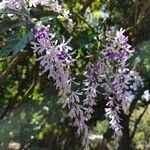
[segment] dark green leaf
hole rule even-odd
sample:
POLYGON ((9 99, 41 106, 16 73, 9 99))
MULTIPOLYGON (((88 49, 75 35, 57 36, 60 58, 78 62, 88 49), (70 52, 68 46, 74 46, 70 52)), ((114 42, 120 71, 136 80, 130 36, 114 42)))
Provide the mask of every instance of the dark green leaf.
POLYGON ((18 35, 18 33, 14 33, 6 42, 5 45, 0 52, 0 56, 5 57, 7 57, 10 53, 12 50, 12 49, 19 40, 20 38, 18 35))
POLYGON ((3 49, 1 50, 0 54, 3 58, 4 57, 8 56, 8 53, 9 55, 12 50, 14 55, 15 54, 26 47, 26 45, 32 41, 33 37, 32 31, 31 33, 30 31, 27 35, 22 38, 21 39, 22 34, 21 36, 19 35, 23 33, 16 33, 11 37, 8 39, 3 49))
POLYGON ((34 33, 30 32, 16 44, 14 48, 13 46, 13 50, 12 48, 14 54, 15 54, 26 47, 26 45, 32 41, 33 39, 33 34, 34 33))

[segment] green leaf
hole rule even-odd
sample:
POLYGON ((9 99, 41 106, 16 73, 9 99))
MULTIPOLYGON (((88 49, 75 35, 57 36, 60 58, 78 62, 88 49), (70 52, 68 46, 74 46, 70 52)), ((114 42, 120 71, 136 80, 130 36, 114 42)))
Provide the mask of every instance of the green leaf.
POLYGON ((0 56, 5 57, 7 57, 10 53, 12 50, 14 55, 15 54, 26 47, 26 45, 32 41, 33 39, 33 33, 31 31, 22 38, 20 37, 24 34, 20 33, 18 33, 20 34, 16 33, 8 39, 4 47, 1 51, 0 56))
POLYGON ((27 35, 18 42, 13 48, 14 49, 12 49, 14 54, 15 54, 26 47, 26 45, 32 41, 33 39, 33 33, 30 31, 27 35))
POLYGON ((10 53, 12 50, 12 49, 19 40, 20 38, 18 34, 19 33, 14 33, 9 39, 8 38, 5 44, 5 45, 0 52, 0 56, 5 57, 7 57, 10 53))
POLYGON ((24 23, 22 22, 18 22, 18 20, 11 20, 6 18, 4 19, 0 19, 0 37, 3 37, 7 30, 15 28, 20 28, 18 27, 23 26, 24 23))

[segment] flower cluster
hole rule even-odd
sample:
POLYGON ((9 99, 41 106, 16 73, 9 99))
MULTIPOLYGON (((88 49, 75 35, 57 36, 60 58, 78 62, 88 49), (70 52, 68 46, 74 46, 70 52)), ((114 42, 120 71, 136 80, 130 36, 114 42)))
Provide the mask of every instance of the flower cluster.
POLYGON ((109 32, 107 35, 107 44, 105 45, 105 49, 103 50, 103 54, 105 58, 106 59, 111 61, 112 60, 116 60, 123 69, 126 65, 127 61, 132 54, 133 52, 134 51, 130 49, 131 47, 132 46, 128 44, 128 36, 127 38, 124 34, 125 31, 121 29, 120 31, 117 31, 115 35, 111 35, 109 32))
POLYGON ((71 55, 69 55, 68 51, 72 50, 72 48, 68 46, 67 45, 69 41, 61 43, 62 44, 57 44, 55 39, 55 35, 54 34, 49 32, 49 27, 42 26, 36 27, 32 30, 32 31, 36 40, 37 40, 36 42, 32 42, 33 46, 34 52, 37 52, 39 56, 38 59, 40 62, 41 66, 45 67, 43 72, 47 72, 49 73, 48 77, 50 78, 51 76, 56 82, 56 87, 60 89, 65 89, 65 93, 67 94, 70 90, 69 88, 68 90, 68 83, 70 74, 69 71, 69 66, 72 62, 72 58, 71 55))
POLYGON ((22 0, 4 0, 1 2, 5 5, 3 6, 6 7, 10 9, 17 10, 22 10, 22 9, 24 5, 24 1, 22 0))
POLYGON ((84 87, 82 91, 74 91, 72 86, 77 86, 79 85, 72 76, 71 71, 71 66, 75 60, 73 59, 71 53, 73 49, 69 46, 70 38, 66 43, 63 36, 63 40, 59 45, 59 43, 52 32, 50 32, 49 27, 41 26, 36 26, 32 31, 37 42, 32 42, 33 46, 33 50, 38 54, 38 60, 43 68, 44 68, 43 72, 48 72, 48 78, 52 77, 59 92, 60 103, 62 103, 63 107, 67 107, 69 110, 68 116, 70 117, 73 123, 73 126, 77 127, 77 133, 83 135, 83 140, 82 144, 86 150, 89 149, 89 134, 88 129, 87 122, 91 117, 94 111, 93 106, 97 104, 95 100, 98 92, 106 95, 107 104, 105 109, 106 115, 110 120, 110 126, 115 132, 115 138, 122 136, 122 129, 120 116, 121 110, 127 111, 131 102, 129 99, 129 93, 131 93, 131 90, 135 88, 135 85, 138 85, 141 80, 137 73, 133 71, 130 71, 127 67, 127 61, 134 51, 129 49, 131 47, 128 43, 127 37, 124 36, 124 30, 117 31, 115 35, 107 34, 107 41, 105 45, 99 60, 90 67, 86 67, 85 72, 86 78, 83 83, 84 87), (81 97, 85 96, 85 97, 81 102, 81 97), (100 87, 104 91, 99 91, 100 87))
POLYGON ((85 74, 87 77, 88 78, 92 80, 93 78, 94 80, 93 75, 98 72, 99 68, 99 64, 98 63, 94 63, 91 67, 86 67, 85 70, 85 74))
POLYGON ((59 1, 56 1, 50 4, 51 8, 54 12, 60 13, 62 9, 61 5, 57 2, 59 1))
POLYGON ((114 131, 115 132, 114 137, 116 139, 122 135, 122 126, 120 124, 120 119, 119 115, 120 111, 121 108, 119 104, 115 102, 115 97, 108 97, 108 101, 106 105, 108 108, 105 108, 105 111, 106 115, 110 120, 109 122, 110 126, 114 131))
POLYGON ((118 31, 114 36, 107 35, 107 42, 98 61, 89 67, 86 67, 85 72, 86 78, 83 83, 84 87, 82 91, 74 91, 73 87, 79 85, 72 76, 71 71, 71 67, 75 61, 72 57, 72 48, 68 45, 71 39, 69 39, 66 43, 64 37, 61 43, 56 39, 55 35, 50 31, 49 27, 42 26, 38 26, 34 28, 33 27, 32 31, 36 40, 35 42, 32 42, 34 52, 36 52, 38 56, 37 60, 40 61, 41 66, 44 68, 43 72, 48 72, 48 78, 52 77, 55 82, 56 88, 58 89, 59 101, 63 106, 68 108, 69 110, 68 116, 70 117, 73 123, 73 126, 77 127, 77 133, 83 135, 83 141, 82 143, 86 150, 89 149, 89 134, 88 129, 87 122, 91 117, 94 111, 93 106, 97 104, 95 100, 98 92, 106 95, 107 104, 105 109, 106 115, 110 120, 110 127, 115 131, 114 138, 120 137, 122 134, 121 120, 120 117, 121 110, 127 110, 129 105, 128 94, 133 87, 130 82, 132 81, 133 85, 137 84, 141 81, 137 73, 129 70, 127 67, 127 61, 130 57, 133 51, 134 50, 130 50, 130 46, 127 42, 127 37, 123 36, 124 31, 122 30, 118 31), (98 90, 100 86, 104 92, 98 90), (81 102, 81 98, 85 97, 81 102))
POLYGON ((131 102, 129 99, 129 93, 132 93, 132 84, 134 85, 138 85, 141 81, 137 73, 129 70, 127 67, 128 66, 127 62, 128 60, 132 55, 133 51, 128 43, 128 38, 124 34, 125 31, 121 29, 122 30, 115 32, 117 33, 112 32, 108 32, 106 39, 106 44, 104 45, 104 49, 102 50, 102 54, 97 62, 90 67, 86 67, 85 72, 88 81, 86 94, 91 99, 86 102, 89 103, 92 98, 92 104, 96 104, 95 100, 96 94, 94 94, 98 92, 102 94, 107 95, 106 98, 107 101, 105 110, 106 114, 106 116, 110 119, 109 124, 110 122, 110 127, 115 131, 114 133, 114 137, 116 138, 121 136, 122 134, 121 120, 120 115, 122 110, 126 113, 127 113, 131 102), (88 89, 91 89, 91 84, 92 86, 93 84, 92 89, 94 89, 94 91, 89 94, 88 89))
POLYGON ((72 84, 77 85, 78 85, 71 76, 70 67, 74 61, 71 56, 70 51, 73 49, 67 45, 70 41, 69 39, 66 43, 63 37, 63 43, 58 44, 54 34, 49 32, 49 27, 42 26, 38 26, 34 28, 33 27, 32 31, 36 40, 36 42, 32 42, 34 53, 35 51, 38 55, 38 56, 37 60, 40 61, 41 66, 44 68, 43 72, 48 72, 48 78, 52 77, 55 82, 56 88, 58 89, 59 93, 58 92, 59 98, 59 102, 63 104, 63 107, 68 107, 70 111, 69 110, 68 116, 72 119, 73 123, 73 125, 77 127, 77 133, 80 134, 82 133, 84 135, 83 138, 83 144, 87 150, 89 141, 88 136, 88 126, 86 125, 86 121, 88 120, 86 116, 89 114, 89 111, 93 111, 91 107, 96 103, 92 102, 92 98, 90 94, 93 93, 93 89, 88 89, 89 93, 88 99, 90 99, 90 100, 87 104, 87 101, 84 102, 87 106, 89 102, 90 107, 86 108, 82 104, 80 100, 80 95, 82 95, 82 93, 77 91, 73 91, 72 86, 72 84))
POLYGON ((120 125, 120 117, 119 117, 121 112, 120 111, 123 107, 121 106, 126 106, 127 102, 128 103, 125 95, 129 90, 129 85, 127 81, 126 82, 126 77, 129 72, 129 70, 127 67, 127 60, 129 59, 133 52, 134 51, 130 49, 131 47, 128 43, 128 36, 127 38, 124 34, 125 31, 121 29, 121 30, 116 32, 115 35, 110 34, 112 33, 107 34, 107 38, 106 41, 107 42, 103 51, 103 55, 102 56, 104 60, 104 62, 107 62, 107 66, 108 68, 112 68, 113 66, 113 69, 110 69, 110 74, 112 74, 112 75, 109 80, 108 78, 106 83, 108 84, 109 90, 108 96, 107 101, 108 99, 107 105, 106 103, 107 107, 105 110, 106 112, 106 116, 110 119, 110 123, 109 121, 111 127, 115 132, 114 136, 117 138, 118 137, 122 135, 122 128, 120 125))
POLYGON ((84 146, 85 150, 88 150, 89 148, 89 140, 88 135, 89 137, 88 128, 88 127, 86 123, 88 120, 88 118, 86 116, 86 110, 89 108, 87 108, 83 105, 82 104, 82 103, 79 98, 80 95, 84 93, 74 92, 72 92, 66 103, 67 103, 68 107, 70 110, 68 114, 68 116, 72 119, 73 123, 73 126, 77 127, 77 134, 81 135, 82 133, 82 145, 84 146))
POLYGON ((63 41, 59 44, 54 33, 50 32, 49 27, 41 26, 36 26, 32 31, 37 42, 32 42, 33 46, 33 50, 38 54, 38 60, 43 68, 44 68, 43 72, 48 72, 48 78, 52 77, 59 92, 58 94, 60 99, 59 101, 63 104, 63 107, 67 107, 69 110, 68 116, 70 117, 73 123, 73 126, 77 127, 77 133, 83 135, 83 141, 82 143, 86 150, 89 149, 89 134, 88 129, 87 122, 91 117, 94 111, 93 106, 97 104, 95 100, 98 92, 106 95, 107 104, 105 109, 106 115, 110 120, 110 127, 115 131, 114 138, 120 137, 122 134, 121 120, 120 117, 121 109, 126 111, 129 107, 129 101, 128 94, 133 87, 130 87, 132 79, 133 85, 138 85, 138 82, 142 82, 141 81, 137 73, 129 70, 127 67, 127 61, 132 54, 133 50, 129 50, 131 46, 126 42, 128 42, 127 37, 123 36, 124 30, 117 31, 115 35, 111 36, 111 34, 107 34, 107 41, 102 52, 102 54, 98 61, 89 67, 86 67, 85 74, 86 78, 83 83, 84 87, 82 91, 74 91, 72 86, 77 86, 79 85, 72 76, 71 71, 71 66, 75 60, 73 59, 71 54, 72 48, 68 46, 70 38, 66 43, 63 36, 63 41), (100 86, 103 90, 103 92, 98 90, 100 86), (81 102, 81 97, 86 96, 81 102))
POLYGON ((33 7, 31 6, 35 7, 40 4, 41 5, 48 5, 49 4, 49 0, 29 0, 29 7, 33 7))
POLYGON ((99 85, 96 80, 94 75, 97 75, 98 72, 100 68, 99 69, 99 65, 98 63, 94 63, 91 67, 87 67, 85 68, 85 72, 86 80, 82 83, 84 83, 84 89, 83 87, 84 95, 86 96, 84 100, 83 101, 85 106, 87 106, 87 108, 85 112, 86 114, 86 118, 87 116, 88 120, 90 119, 93 112, 94 112, 93 108, 94 104, 95 106, 96 104, 95 98, 97 97, 97 88, 99 85))

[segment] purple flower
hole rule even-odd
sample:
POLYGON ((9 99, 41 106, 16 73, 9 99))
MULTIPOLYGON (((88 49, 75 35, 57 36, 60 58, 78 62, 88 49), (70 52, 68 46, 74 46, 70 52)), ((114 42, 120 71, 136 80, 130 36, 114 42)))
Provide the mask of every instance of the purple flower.
POLYGON ((121 51, 110 51, 106 53, 105 56, 107 58, 111 60, 114 60, 112 59, 122 61, 125 55, 125 52, 121 51))
POLYGON ((24 1, 22 0, 8 0, 6 1, 2 1, 2 3, 6 6, 4 7, 8 7, 10 9, 21 11, 24 6, 24 1))
POLYGON ((98 72, 99 68, 99 66, 96 62, 95 65, 94 63, 92 67, 94 72, 98 72))
POLYGON ((89 76, 93 75, 92 74, 92 70, 91 67, 86 67, 85 70, 85 74, 89 76))
POLYGON ((58 59, 62 61, 65 61, 68 56, 68 54, 64 51, 63 51, 58 54, 57 55, 58 59))
POLYGON ((90 67, 86 67, 85 69, 85 73, 88 77, 92 77, 94 73, 97 73, 98 72, 100 67, 99 66, 97 63, 95 63, 90 67))
POLYGON ((122 51, 121 50, 118 54, 118 59, 121 60, 122 60, 125 55, 126 54, 122 51))
POLYGON ((86 78, 83 83, 84 85, 82 92, 78 91, 74 92, 72 88, 77 86, 81 84, 74 82, 75 78, 72 77, 71 70, 70 68, 72 64, 72 55, 68 52, 73 49, 68 46, 71 38, 66 42, 64 36, 62 43, 57 44, 55 34, 50 33, 47 27, 42 26, 40 27, 35 27, 32 31, 37 42, 33 42, 33 48, 35 53, 36 51, 39 55, 38 59, 43 67, 45 72, 49 72, 48 77, 52 77, 54 79, 56 87, 59 93, 60 101, 63 105, 63 107, 68 107, 70 111, 69 111, 68 115, 71 119, 75 127, 77 127, 77 134, 83 134, 83 146, 88 148, 89 143, 88 134, 88 129, 87 122, 91 117, 94 111, 93 106, 97 104, 95 98, 97 97, 98 87, 101 86, 107 92, 103 93, 108 96, 106 96, 107 102, 105 110, 106 115, 109 119, 110 126, 115 132, 116 137, 122 136, 122 128, 120 124, 121 119, 120 118, 121 109, 123 109, 123 105, 126 106, 125 103, 127 100, 125 93, 129 90, 128 85, 126 82, 126 76, 128 72, 127 65, 126 63, 130 56, 133 51, 130 50, 130 46, 127 42, 127 38, 123 34, 123 30, 118 31, 114 36, 108 35, 108 40, 106 45, 102 52, 102 57, 100 57, 98 61, 87 67, 85 69, 86 78), (114 66, 109 62, 115 60, 113 63, 115 63, 114 66), (84 98, 81 102, 80 97, 84 98))
POLYGON ((42 26, 43 27, 36 27, 32 29, 32 33, 33 32, 35 38, 40 39, 44 38, 48 38, 48 29, 46 27, 42 26))
MULTIPOLYGON (((80 97, 81 93, 76 91, 75 93, 72 88, 72 84, 79 85, 79 84, 75 82, 71 75, 70 68, 72 64, 72 58, 70 52, 69 54, 69 50, 72 50, 72 48, 68 46, 69 41, 70 43, 71 37, 66 43, 64 38, 63 37, 63 42, 59 44, 55 41, 56 39, 55 35, 54 34, 49 32, 48 28, 47 28, 43 26, 40 27, 35 27, 32 31, 36 40, 36 42, 32 42, 33 46, 34 52, 38 53, 38 62, 39 60, 41 65, 44 69, 43 73, 44 72, 48 72, 48 78, 52 77, 55 82, 56 87, 58 90, 58 96, 60 97, 59 102, 63 104, 63 107, 68 107, 70 111, 69 111, 68 115, 71 119, 73 121, 73 125, 77 127, 77 133, 79 134, 83 134, 84 139, 85 141, 84 146, 88 147, 89 142, 88 141, 88 128, 86 124, 87 119, 86 116, 91 114, 92 110, 85 112, 86 106, 80 105, 80 97), (65 61, 66 63, 63 62, 65 61)), ((92 97, 96 95, 93 87, 89 89, 90 94, 89 92, 90 97, 93 93, 92 97)), ((88 106, 93 105, 96 103, 94 101, 90 101, 89 104, 87 103, 88 106)))
POLYGON ((117 57, 118 55, 118 53, 114 51, 110 51, 106 53, 105 56, 106 57, 109 59, 113 59, 117 57))
POLYGON ((101 60, 99 63, 101 67, 101 71, 97 73, 100 77, 104 76, 103 81, 101 78, 98 79, 104 87, 106 92, 105 94, 107 95, 111 95, 111 97, 106 97, 108 101, 106 105, 107 107, 105 110, 106 115, 110 120, 110 127, 116 132, 114 133, 117 137, 121 136, 122 132, 122 128, 120 125, 120 120, 121 118, 119 117, 120 111, 123 107, 127 100, 126 101, 125 93, 129 90, 129 86, 126 82, 126 81, 125 77, 128 72, 127 63, 127 61, 130 57, 133 51, 130 49, 131 47, 128 43, 128 38, 124 34, 125 31, 121 29, 122 30, 118 31, 114 34, 113 35, 110 31, 108 34, 106 38, 106 43, 102 52, 102 58, 99 59, 101 60), (114 66, 110 61, 115 61, 113 62, 114 66), (109 74, 106 77, 105 75, 109 74))

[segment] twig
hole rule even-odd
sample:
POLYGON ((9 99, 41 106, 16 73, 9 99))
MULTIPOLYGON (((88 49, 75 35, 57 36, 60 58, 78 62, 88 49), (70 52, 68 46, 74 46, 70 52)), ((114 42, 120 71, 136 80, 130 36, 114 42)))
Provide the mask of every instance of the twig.
POLYGON ((136 5, 135 8, 136 9, 135 12, 134 25, 133 25, 129 27, 124 31, 128 32, 130 30, 134 30, 132 29, 137 30, 138 29, 139 30, 141 26, 142 20, 145 16, 146 18, 147 11, 150 7, 150 0, 147 0, 144 4, 143 8, 142 8, 140 13, 139 14, 138 16, 137 12, 138 14, 138 0, 135 5, 136 5))
MULTIPOLYGON (((18 108, 20 106, 26 101, 27 101, 28 97, 33 91, 35 86, 36 80, 38 76, 37 73, 38 75, 39 66, 37 63, 33 68, 30 74, 30 75, 32 74, 33 76, 32 80, 30 79, 29 78, 27 82, 31 81, 31 83, 28 89, 25 89, 26 91, 24 95, 23 94, 21 102, 18 103, 16 100, 19 95, 19 93, 16 94, 13 99, 11 99, 4 110, 0 115, 0 120, 4 118, 6 115, 7 114, 11 112, 14 108, 18 108)), ((20 85, 21 87, 23 83, 21 83, 20 85)))
POLYGON ((87 0, 87 1, 84 5, 82 9, 81 9, 79 13, 80 15, 84 15, 85 12, 88 7, 92 5, 91 4, 95 1, 93 0, 87 0))
POLYGON ((146 13, 146 10, 150 8, 150 0, 147 0, 147 3, 146 1, 140 13, 136 22, 136 25, 139 26, 141 24, 142 20, 146 13))
POLYGON ((134 128, 132 133, 131 134, 130 139, 132 142, 132 138, 133 139, 137 128, 139 123, 140 123, 140 122, 148 107, 148 104, 147 104, 143 111, 140 115, 138 119, 136 121, 134 125, 134 128))
POLYGON ((17 57, 18 55, 22 55, 24 52, 20 53, 18 53, 11 56, 6 57, 2 58, 0 58, 0 61, 5 61, 9 59, 17 57))
POLYGON ((39 65, 35 64, 37 65, 34 67, 34 76, 32 81, 29 87, 25 93, 22 98, 22 101, 21 102, 16 104, 15 107, 16 108, 22 105, 27 99, 32 92, 33 92, 35 85, 38 75, 38 73, 39 67, 38 69, 39 65))
POLYGON ((138 14, 138 9, 139 1, 137 0, 135 0, 135 11, 134 22, 136 25, 136 22, 138 14))
POLYGON ((28 51, 24 51, 24 52, 18 54, 11 63, 0 76, 0 85, 4 83, 3 82, 5 81, 5 79, 10 73, 13 69, 23 57, 27 56, 29 52, 28 51))
POLYGON ((77 17, 82 21, 95 33, 96 33, 93 27, 86 21, 84 17, 79 14, 75 13, 74 13, 76 16, 77 17))

